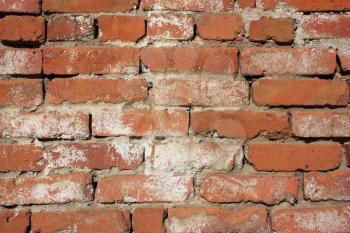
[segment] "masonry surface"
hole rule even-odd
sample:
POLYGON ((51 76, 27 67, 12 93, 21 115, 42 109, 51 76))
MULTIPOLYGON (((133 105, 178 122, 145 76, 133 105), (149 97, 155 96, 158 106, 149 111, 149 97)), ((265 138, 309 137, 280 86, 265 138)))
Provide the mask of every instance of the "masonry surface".
POLYGON ((57 0, 0 0, 0 233, 268 233, 350 233, 350 121, 349 96, 350 74, 350 0, 57 0))

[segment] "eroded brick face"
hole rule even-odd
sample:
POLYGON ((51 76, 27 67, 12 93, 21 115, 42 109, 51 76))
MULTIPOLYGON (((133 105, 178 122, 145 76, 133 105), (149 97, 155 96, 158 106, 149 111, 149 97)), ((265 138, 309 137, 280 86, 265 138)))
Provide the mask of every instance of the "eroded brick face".
POLYGON ((350 233, 350 227, 350 0, 0 0, 0 233, 269 233, 350 233))

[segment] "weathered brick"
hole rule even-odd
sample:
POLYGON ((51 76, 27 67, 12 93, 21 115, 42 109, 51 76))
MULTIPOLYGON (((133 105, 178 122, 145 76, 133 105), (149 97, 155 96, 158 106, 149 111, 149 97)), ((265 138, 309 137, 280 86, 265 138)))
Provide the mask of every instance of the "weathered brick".
POLYGON ((187 200, 188 196, 193 192, 193 178, 190 176, 174 175, 165 175, 153 176, 137 175, 135 176, 112 176, 104 178, 98 182, 95 198, 100 202, 105 203, 120 202, 124 203, 147 202, 179 202, 187 200))
POLYGON ((102 0, 98 1, 94 0, 72 0, 68 1, 56 0, 43 0, 43 11, 48 12, 56 12, 79 13, 88 13, 111 12, 123 12, 130 11, 135 8, 136 8, 138 4, 138 0, 102 0))
POLYGON ((350 199, 350 171, 335 171, 337 172, 325 173, 310 173, 304 174, 304 192, 305 198, 314 201, 328 200, 349 201, 350 199))
POLYGON ((287 115, 283 113, 271 112, 256 112, 245 110, 238 111, 230 110, 205 110, 203 111, 199 110, 191 112, 191 128, 194 133, 204 134, 209 132, 214 131, 221 137, 234 138, 236 137, 241 138, 252 138, 263 132, 271 134, 288 132, 289 128, 288 119, 287 115))
POLYGON ((89 186, 92 182, 92 178, 90 174, 80 173, 76 173, 74 174, 60 175, 45 177, 24 177, 24 178, 0 180, 0 205, 8 206, 17 205, 39 204, 66 203, 76 201, 83 202, 92 200, 93 191, 89 186))
POLYGON ((159 40, 163 39, 176 40, 188 40, 192 38, 194 34, 194 21, 193 17, 188 16, 184 15, 166 14, 165 15, 161 14, 153 14, 148 18, 147 25, 147 34, 149 38, 159 40))
POLYGON ((40 8, 40 0, 2 0, 0 6, 0 12, 1 12, 10 13, 8 12, 15 13, 39 13, 41 9, 40 8))
POLYGON ((265 10, 266 9, 273 9, 279 4, 286 4, 291 7, 295 8, 301 11, 309 12, 320 11, 337 11, 350 10, 350 2, 342 0, 314 0, 310 1, 300 0, 262 0, 262 4, 265 10))
POLYGON ((133 219, 134 229, 135 233, 165 233, 164 220, 166 214, 164 209, 160 208, 136 208, 134 211, 133 219))
POLYGON ((152 48, 148 47, 141 50, 141 59, 146 69, 152 72, 185 72, 208 73, 233 74, 237 72, 238 61, 237 54, 237 50, 234 48, 162 48, 152 48))
POLYGON ((227 106, 248 105, 249 91, 248 83, 244 80, 236 80, 211 77, 206 79, 202 77, 189 77, 185 79, 180 78, 156 79, 153 82, 153 87, 150 94, 152 103, 159 105, 186 105, 209 106, 213 106, 218 105, 223 106, 227 106))
POLYGON ((121 138, 108 142, 80 143, 79 142, 65 143, 61 143, 51 146, 46 149, 45 164, 49 169, 64 168, 76 168, 81 169, 85 168, 94 169, 109 169, 113 167, 120 169, 135 169, 140 166, 143 160, 144 146, 133 143, 126 138, 121 138))
POLYGON ((42 162, 43 156, 43 148, 34 144, 26 144, 22 145, 18 144, 0 144, 0 172, 7 172, 11 171, 15 172, 30 171, 41 171, 44 167, 42 162))
POLYGON ((294 80, 282 80, 262 79, 254 82, 252 90, 253 101, 258 105, 281 106, 323 106, 327 105, 338 106, 345 106, 348 104, 349 96, 349 88, 345 80, 324 80, 316 79, 294 80))
POLYGON ((256 143, 252 142, 248 144, 248 154, 247 158, 252 165, 258 170, 269 171, 298 171, 296 170, 311 171, 318 170, 323 171, 335 169, 340 165, 342 158, 342 148, 340 144, 332 143, 316 143, 312 144, 292 143, 287 143, 283 144, 279 143, 256 143))
POLYGON ((292 113, 292 131, 294 135, 301 137, 350 137, 350 112, 341 112, 335 111, 323 112, 319 111, 297 112, 297 111, 292 113))
POLYGON ((327 233, 334 232, 345 233, 349 231, 350 213, 350 205, 344 205, 342 206, 312 207, 308 208, 302 208, 280 209, 272 211, 272 230, 276 232, 292 233, 299 232, 308 232, 327 233))
POLYGON ((136 42, 145 35, 146 31, 145 21, 142 17, 130 16, 101 16, 98 18, 99 34, 99 39, 102 41, 111 41, 116 40, 123 41, 136 42))
POLYGON ((348 167, 350 167, 350 143, 346 143, 345 145, 346 149, 346 154, 348 167))
POLYGON ((207 200, 211 202, 227 203, 230 202, 262 202, 270 205, 279 203, 285 201, 292 203, 297 199, 298 189, 298 182, 296 178, 292 176, 282 176, 260 175, 236 175, 217 173, 207 174, 202 181, 201 186, 201 195, 207 200))
POLYGON ((338 58, 339 56, 341 70, 346 72, 350 71, 350 41, 346 42, 346 40, 340 40, 340 42, 338 46, 338 58))
POLYGON ((269 74, 287 74, 310 75, 329 75, 334 73, 336 68, 336 55, 335 51, 322 49, 302 48, 297 49, 293 48, 245 48, 240 56, 240 68, 243 75, 263 75, 264 73, 269 74))
POLYGON ((250 25, 249 38, 252 41, 265 41, 269 39, 275 40, 275 41, 283 43, 291 43, 294 39, 295 35, 294 34, 294 20, 290 18, 273 18, 263 17, 258 20, 252 21, 250 25))
POLYGON ((43 54, 44 58, 43 67, 44 73, 48 75, 52 74, 59 75, 90 74, 135 74, 139 72, 139 49, 135 48, 101 48, 75 47, 70 48, 66 47, 67 48, 43 48, 43 54))
POLYGON ((18 79, 16 80, 0 80, 0 107, 12 106, 25 107, 23 108, 35 107, 41 104, 43 100, 43 95, 42 84, 41 80, 18 79))
POLYGON ((40 74, 42 69, 42 54, 40 50, 36 49, 12 49, 2 48, 0 51, 0 75, 10 74, 17 75, 29 75, 40 74))
POLYGON ((209 15, 203 16, 199 19, 197 23, 197 27, 198 35, 204 39, 213 40, 231 40, 240 39, 242 36, 244 24, 240 16, 235 14, 233 15, 209 15))
POLYGON ((179 109, 171 110, 161 110, 141 108, 136 109, 134 108, 130 108, 119 111, 102 110, 92 114, 92 134, 95 136, 120 136, 124 135, 129 136, 145 136, 149 135, 158 136, 182 136, 188 134, 189 114, 186 110, 179 109))
POLYGON ((350 16, 346 15, 307 15, 302 17, 301 23, 301 27, 302 31, 301 32, 303 37, 309 39, 314 39, 333 38, 337 39, 342 38, 350 38, 350 16))
POLYGON ((44 17, 22 16, 6 16, 0 20, 0 40, 6 41, 25 42, 33 42, 37 43, 39 42, 43 42, 45 38, 45 21, 44 17))
POLYGON ((24 233, 28 232, 27 229, 30 228, 30 212, 25 210, 8 210, 4 209, 6 210, 0 210, 0 232, 9 233, 24 233))
POLYGON ((31 223, 31 227, 34 232, 48 233, 57 232, 68 232, 87 233, 92 232, 115 233, 130 232, 131 225, 130 220, 130 215, 127 210, 113 209, 86 209, 82 210, 73 211, 49 212, 36 212, 32 214, 31 223))
POLYGON ((67 16, 55 15, 49 19, 47 29, 47 36, 48 40, 53 41, 67 41, 84 40, 93 39, 94 35, 94 21, 93 17, 89 16, 67 16))
POLYGON ((233 168, 237 159, 243 158, 243 145, 241 141, 217 139, 199 141, 199 139, 194 139, 186 138, 184 139, 170 139, 153 144, 153 153, 146 157, 146 168, 151 169, 167 171, 171 170, 180 171, 194 169, 205 169, 203 168, 218 170, 229 170, 233 168))
POLYGON ((216 12, 229 10, 233 8, 233 4, 231 0, 204 0, 200 1, 194 0, 185 0, 187 1, 181 0, 141 0, 141 7, 145 10, 172 10, 187 11, 212 12, 212 11, 216 12))
POLYGON ((238 0, 239 6, 241 8, 252 8, 256 6, 256 0, 238 0))
POLYGON ((105 79, 95 78, 91 79, 77 78, 71 79, 53 79, 48 85, 48 102, 51 104, 61 104, 65 102, 76 104, 77 103, 83 103, 87 102, 96 103, 102 102, 109 103, 129 103, 141 101, 146 99, 148 95, 147 81, 144 79, 134 79, 130 80, 118 79, 105 79))
POLYGON ((0 135, 4 138, 17 138, 21 137, 28 138, 41 138, 45 139, 50 138, 60 138, 65 139, 82 138, 86 138, 90 136, 89 129, 89 116, 85 114, 77 113, 42 112, 37 112, 35 113, 4 113, 0 114, 0 135))
POLYGON ((258 232, 256 233, 268 232, 267 214, 265 209, 260 207, 232 208, 223 208, 215 207, 199 208, 192 207, 188 208, 173 208, 168 210, 168 218, 166 222, 168 232, 175 233, 204 232, 208 233, 227 232, 258 232))

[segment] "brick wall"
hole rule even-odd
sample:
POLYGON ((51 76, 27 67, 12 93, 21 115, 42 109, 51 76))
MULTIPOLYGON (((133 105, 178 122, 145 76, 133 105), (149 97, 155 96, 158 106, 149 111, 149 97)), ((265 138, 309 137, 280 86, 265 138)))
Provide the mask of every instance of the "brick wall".
POLYGON ((349 103, 350 57, 350 0, 85 0, 1 0, 0 5, 0 194, 0 233, 165 233, 226 233, 231 232, 350 233, 350 114, 349 103))

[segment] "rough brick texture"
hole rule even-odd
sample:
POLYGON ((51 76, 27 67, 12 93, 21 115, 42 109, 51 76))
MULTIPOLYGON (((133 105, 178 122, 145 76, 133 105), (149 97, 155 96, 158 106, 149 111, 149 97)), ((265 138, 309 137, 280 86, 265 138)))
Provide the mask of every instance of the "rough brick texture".
POLYGON ((0 233, 290 233, 350 233, 350 0, 0 0, 0 233))

